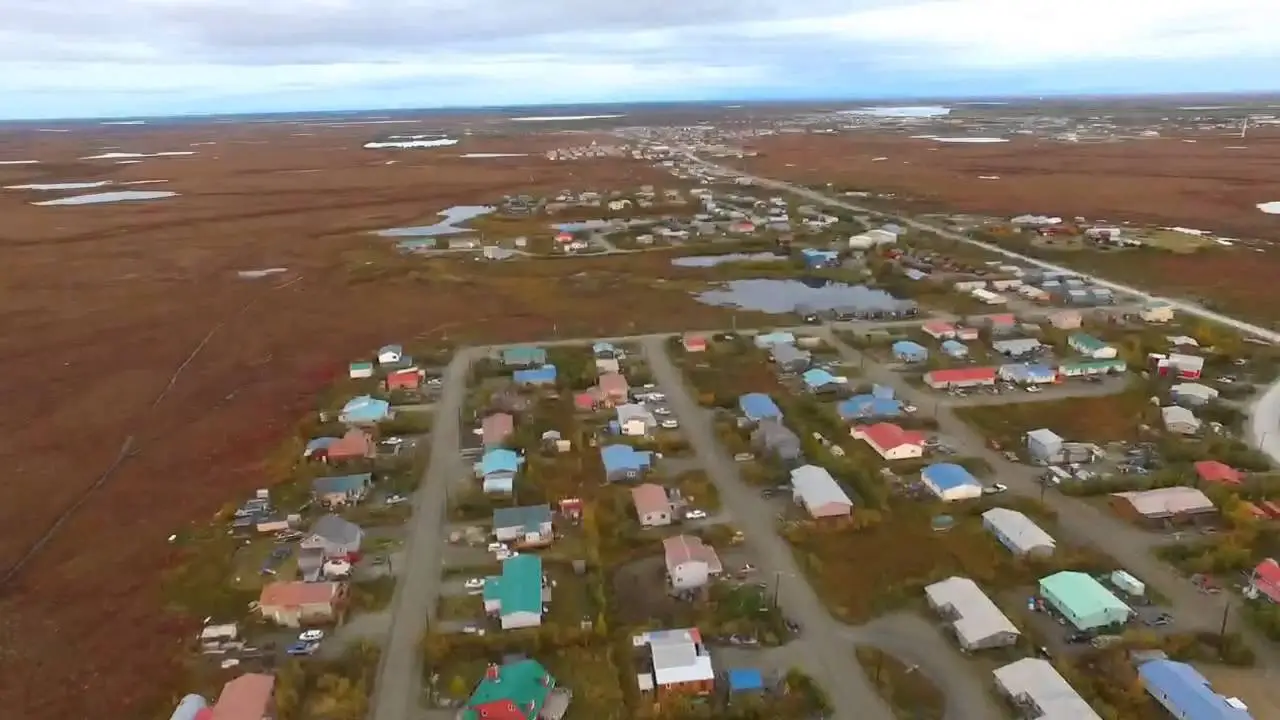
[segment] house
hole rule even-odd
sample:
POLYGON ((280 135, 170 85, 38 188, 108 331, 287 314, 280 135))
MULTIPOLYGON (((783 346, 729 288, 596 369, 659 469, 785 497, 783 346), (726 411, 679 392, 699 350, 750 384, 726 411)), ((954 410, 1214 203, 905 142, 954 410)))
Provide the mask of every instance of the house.
POLYGON ((316 501, 326 506, 337 506, 357 503, 364 499, 372 484, 372 473, 367 473, 347 475, 319 477, 313 479, 311 484, 312 496, 316 501))
POLYGON ((691 333, 687 333, 682 336, 682 343, 683 347, 686 352, 706 352, 708 345, 707 339, 704 335, 691 333))
POLYGON ((962 341, 977 341, 980 337, 980 330, 976 327, 964 326, 956 328, 954 339, 962 341))
POLYGON ((921 479, 925 486, 933 492, 940 499, 947 502, 979 498, 982 494, 982 485, 964 467, 951 463, 935 463, 924 468, 921 472, 921 479))
POLYGON ((627 379, 621 374, 614 372, 609 372, 599 376, 597 386, 606 402, 610 404, 625 404, 629 397, 630 389, 627 379))
POLYGON ((668 578, 672 589, 678 591, 691 590, 703 587, 708 583, 710 578, 722 574, 723 568, 715 549, 703 543, 699 537, 687 535, 678 535, 663 539, 665 561, 668 578))
POLYGON ((811 354, 807 351, 801 350, 793 345, 775 345, 770 348, 770 353, 780 372, 799 372, 809 367, 811 360, 811 354))
POLYGON ((833 266, 838 264, 840 259, 838 252, 820 250, 812 248, 803 248, 801 251, 801 259, 807 268, 814 269, 833 266))
POLYGON ((1244 479, 1241 472, 1221 462, 1214 460, 1205 460, 1194 463, 1194 469, 1200 481, 1210 483, 1233 486, 1240 485, 1244 479))
POLYGON ((945 389, 966 388, 995 385, 997 369, 993 367, 965 367, 930 371, 923 376, 924 383, 934 389, 945 389))
POLYGON ((486 614, 498 616, 503 630, 541 626, 544 603, 550 601, 550 590, 546 585, 543 574, 541 557, 527 552, 502 561, 501 575, 486 577, 483 591, 483 601, 486 614))
POLYGON ((595 357, 594 362, 597 374, 602 375, 608 373, 621 373, 621 367, 619 359, 611 357, 595 357))
POLYGON ((963 359, 969 356, 969 348, 964 344, 956 340, 948 339, 941 343, 941 349, 944 354, 954 359, 963 359))
POLYGON ((496 540, 500 542, 514 542, 521 545, 548 545, 554 538, 551 505, 545 504, 498 508, 493 511, 493 532, 496 540))
POLYGON ((1101 359, 1077 360, 1062 362, 1058 368, 1058 375, 1063 378, 1097 376, 1123 373, 1128 369, 1123 359, 1115 358, 1113 359, 1101 359))
POLYGON ((1191 720, 1252 720, 1252 716, 1245 705, 1237 699, 1226 697, 1215 692, 1210 683, 1199 671, 1187 663, 1166 659, 1153 659, 1139 665, 1138 674, 1144 687, 1150 696, 1175 718, 1191 720))
POLYGON ((846 517, 852 513, 853 502, 825 468, 812 465, 805 465, 791 471, 790 475, 793 494, 795 501, 806 509, 813 518, 846 517))
POLYGON ((1267 558, 1258 564, 1252 572, 1246 594, 1251 597, 1260 597, 1275 604, 1280 604, 1280 563, 1271 558, 1267 558))
POLYGON ((1046 365, 1039 363, 1013 363, 1000 366, 997 370, 997 375, 1001 380, 1022 385, 1044 385, 1058 382, 1059 376, 1057 371, 1046 365))
POLYGON ((673 508, 665 488, 654 483, 643 483, 632 488, 631 493, 637 516, 642 527, 654 527, 670 525, 672 521, 673 508))
POLYGON ((925 438, 922 433, 906 430, 897 425, 889 423, 877 423, 872 425, 854 426, 851 431, 851 435, 854 439, 865 440, 884 460, 898 460, 923 457, 923 445, 925 438))
POLYGON ((921 345, 912 341, 903 340, 895 342, 891 345, 891 350, 894 357, 901 362, 910 363, 915 363, 924 362, 928 357, 928 350, 921 345))
POLYGON ((330 462, 341 462, 372 458, 375 454, 375 450, 372 436, 363 430, 356 428, 351 428, 340 438, 330 438, 331 442, 326 445, 323 450, 318 453, 319 457, 330 462))
POLYGON ((390 418, 392 413, 388 402, 364 394, 351 399, 342 408, 339 415, 339 421, 346 424, 369 425, 378 423, 390 418))
POLYGON ((760 453, 770 455, 785 463, 792 463, 799 460, 802 456, 801 443, 798 436, 781 422, 775 419, 766 419, 759 422, 751 435, 752 446, 760 453))
POLYGON ((986 511, 982 514, 984 527, 1003 545, 1015 555, 1021 557, 1029 556, 1040 557, 1051 555, 1056 549, 1056 540, 1024 514, 1019 511, 998 507, 986 511))
POLYGON ((541 366, 547 364, 547 354, 545 349, 537 347, 515 347, 504 349, 501 354, 501 361, 503 366, 511 368, 528 368, 541 366))
POLYGON ((348 558, 359 553, 364 532, 361 527, 336 515, 328 514, 317 519, 309 532, 300 542, 300 549, 319 549, 325 558, 333 558, 337 557, 348 558))
POLYGON ((1164 427, 1169 432, 1184 435, 1192 435, 1200 431, 1201 422, 1190 409, 1179 406, 1167 406, 1161 408, 1161 414, 1164 427))
POLYGON ((523 658, 500 665, 490 665, 471 696, 458 713, 457 720, 563 720, 571 701, 572 691, 558 686, 555 679, 535 659, 523 658))
POLYGON ((1186 486, 1173 486, 1141 491, 1132 491, 1115 493, 1111 495, 1113 507, 1123 512, 1146 520, 1168 522, 1196 516, 1216 513, 1217 509, 1211 500, 1199 489, 1186 486))
POLYGON ((648 646, 651 655, 650 670, 639 674, 637 679, 641 691, 655 691, 660 695, 676 694, 683 695, 710 695, 714 690, 715 672, 710 653, 703 643, 700 633, 696 628, 649 631, 633 638, 633 645, 638 648, 648 646))
POLYGON ((903 406, 901 402, 891 397, 878 397, 874 395, 860 394, 836 403, 836 410, 841 419, 848 421, 855 420, 867 420, 900 417, 903 413, 903 406))
POLYGON ((1017 320, 1015 315, 1011 313, 1004 313, 1000 314, 992 315, 987 318, 987 323, 993 335, 1004 335, 1014 330, 1017 325, 1017 320))
POLYGON ((807 391, 816 394, 830 392, 835 392, 845 386, 845 378, 835 376, 827 370, 819 368, 812 368, 801 374, 802 381, 807 391))
POLYGON ((481 435, 484 446, 488 448, 496 447, 507 441, 514 431, 514 416, 504 412, 498 412, 486 416, 481 423, 481 435))
POLYGON ((1171 322, 1174 318, 1175 309, 1172 304, 1164 302, 1157 301, 1144 306, 1140 311, 1139 316, 1143 321, 1151 323, 1164 323, 1171 322))
POLYGON ((363 361, 353 362, 349 364, 349 377, 355 379, 369 378, 373 376, 374 366, 373 362, 363 361))
POLYGON ((887 385, 873 384, 871 391, 871 397, 878 399, 893 399, 896 397, 896 393, 893 387, 887 385))
POLYGON ((1074 571, 1063 571, 1039 579, 1039 593, 1045 602, 1065 618, 1076 630, 1087 631, 1121 625, 1127 621, 1133 612, 1130 607, 1118 599, 1097 580, 1087 573, 1074 571))
POLYGON ((950 339, 956 337, 956 327, 951 323, 939 320, 932 320, 924 323, 921 328, 923 332, 935 339, 950 339))
POLYGON ((739 407, 747 421, 758 422, 765 419, 782 420, 782 413, 771 397, 762 393, 748 393, 739 397, 739 407))
POLYGON ((653 460, 653 453, 648 451, 639 451, 629 445, 619 444, 602 446, 600 453, 605 470, 607 482, 617 482, 635 480, 644 474, 651 468, 653 460))
MULTIPOLYGON (((274 675, 262 673, 245 673, 225 683, 214 705, 207 710, 204 720, 267 720, 275 716, 275 703, 274 699, 275 679, 274 675)), ((201 719, 201 715, 197 712, 195 719, 201 719)))
POLYGON ((785 331, 775 331, 770 333, 758 334, 754 337, 754 343, 756 347, 766 349, 776 345, 795 345, 796 341, 796 337, 793 333, 785 331))
POLYGON ((1101 718, 1058 672, 1048 660, 1032 657, 1027 657, 996 669, 993 674, 997 688, 1015 704, 1026 709, 1026 717, 1042 720, 1101 720, 1101 718))
POLYGON ((1008 646, 1017 643, 1021 633, 974 581, 969 578, 954 576, 925 587, 924 591, 930 607, 948 622, 961 647, 967 651, 1008 646))
POLYGON ((1053 464, 1061 457, 1065 440, 1051 430, 1045 428, 1041 428, 1027 432, 1025 438, 1028 454, 1033 463, 1046 464, 1053 464))
POLYGON ((557 368, 553 365, 544 365, 534 368, 516 370, 512 376, 513 382, 518 385, 533 386, 554 386, 557 381, 557 368))
POLYGON ((1216 389, 1199 383, 1181 383, 1171 386, 1170 391, 1173 401, 1180 406, 1197 407, 1206 405, 1218 398, 1220 392, 1216 389))
POLYGON ((625 358, 625 353, 617 348, 614 344, 604 341, 598 341, 593 343, 592 348, 592 354, 597 359, 615 359, 619 360, 625 358))
POLYGON ((402 362, 404 354, 402 345, 392 344, 381 347, 377 353, 377 357, 379 365, 393 365, 402 362))
POLYGON ((334 621, 345 604, 348 594, 347 586, 343 583, 333 582, 307 582, 290 581, 269 583, 262 588, 258 601, 258 610, 263 618, 282 626, 295 627, 305 624, 325 623, 334 621))
POLYGON ((1087 358, 1100 360, 1117 358, 1118 352, 1115 348, 1090 335, 1082 333, 1073 333, 1068 338, 1067 342, 1069 347, 1087 358))
POLYGON ((622 198, 624 199, 619 199, 611 200, 607 203, 608 209, 615 211, 621 211, 631 206, 632 202, 628 199, 622 198))
POLYGON ((593 411, 605 404, 603 394, 598 386, 592 386, 586 390, 574 394, 573 399, 573 403, 576 410, 587 412, 593 411))
POLYGON ((1032 338, 1009 338, 992 341, 991 346, 996 352, 1004 356, 1013 358, 1029 356, 1039 351, 1042 346, 1039 340, 1032 338))
POLYGON ((1051 326, 1058 329, 1065 330, 1074 330, 1082 327, 1082 317, 1080 312, 1075 310, 1061 310, 1050 314, 1048 319, 1051 326))
POLYGON ((515 451, 504 448, 491 448, 485 451, 476 467, 483 482, 483 488, 486 493, 511 493, 514 489, 514 478, 523 462, 523 458, 515 451))
POLYGON ((386 387, 388 391, 411 391, 418 390, 424 380, 425 374, 424 370, 417 368, 407 368, 389 372, 386 378, 386 387))
POLYGON ((653 413, 641 404, 628 403, 616 407, 616 422, 619 434, 630 436, 646 436, 659 425, 653 413))

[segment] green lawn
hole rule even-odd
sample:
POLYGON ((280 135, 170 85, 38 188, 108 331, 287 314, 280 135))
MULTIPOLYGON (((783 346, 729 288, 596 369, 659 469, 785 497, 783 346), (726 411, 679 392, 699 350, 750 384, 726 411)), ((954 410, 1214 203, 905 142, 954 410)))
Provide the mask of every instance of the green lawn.
POLYGON ((229 581, 233 588, 240 590, 257 590, 270 581, 284 581, 295 580, 298 576, 296 550, 288 545, 279 545, 269 538, 261 538, 253 541, 237 550, 233 558, 231 575, 229 581), (274 576, 260 572, 275 548, 291 548, 289 558, 273 566, 276 572, 274 576))

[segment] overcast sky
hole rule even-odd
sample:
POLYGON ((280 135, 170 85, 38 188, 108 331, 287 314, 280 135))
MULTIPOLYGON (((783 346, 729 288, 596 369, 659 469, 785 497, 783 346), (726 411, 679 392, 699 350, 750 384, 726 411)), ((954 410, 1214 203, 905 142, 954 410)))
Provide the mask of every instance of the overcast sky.
POLYGON ((1280 87, 1280 41, 1275 0, 675 0, 175 0, 0 0, 0 117, 72 117, 177 113, 424 107, 659 100, 1031 95, 1067 93, 1256 91, 1280 87))

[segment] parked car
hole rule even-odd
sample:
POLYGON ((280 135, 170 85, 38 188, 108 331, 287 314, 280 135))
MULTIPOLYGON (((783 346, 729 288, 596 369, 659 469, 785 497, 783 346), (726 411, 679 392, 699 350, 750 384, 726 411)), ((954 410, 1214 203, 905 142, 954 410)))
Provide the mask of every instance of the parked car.
POLYGON ((745 462, 750 461, 754 459, 754 455, 752 453, 744 452, 735 454, 733 459, 738 462, 745 462))
POLYGON ((982 493, 988 495, 997 494, 1005 492, 1008 490, 1008 486, 1002 483, 997 482, 983 487, 982 489, 982 493))
POLYGON ((679 424, 676 419, 665 419, 660 422, 660 426, 664 429, 679 429, 679 424))
POLYGON ((1150 617, 1144 618, 1143 623, 1150 627, 1160 627, 1172 624, 1174 618, 1168 613, 1158 613, 1160 614, 1150 617))
POLYGON ((653 414, 660 416, 667 416, 672 414, 669 408, 663 407, 658 407, 653 410, 653 414))
POLYGON ((472 590, 483 589, 485 585, 485 578, 471 578, 466 580, 464 584, 465 589, 472 590))
POLYGON ((1026 392, 1031 393, 1037 393, 1041 392, 1041 388, 1036 385, 1028 385, 1025 389, 1026 392))
POLYGON ((319 643, 298 642, 291 645, 287 648, 286 653, 291 656, 308 656, 313 654, 319 647, 319 643))
POLYGON ((400 504, 406 501, 408 499, 404 496, 399 494, 393 494, 386 497, 385 504, 389 506, 394 505, 400 504))
POLYGON ((487 551, 493 553, 497 553, 508 549, 506 543, 497 542, 493 542, 488 544, 487 551))
POLYGON ((462 632, 466 634, 478 635, 482 636, 485 634, 485 630, 474 624, 463 626, 462 632))
POLYGON ((504 549, 494 554, 497 560, 501 561, 513 558, 519 556, 519 552, 504 549))
POLYGON ((705 511, 698 509, 694 509, 685 513, 685 518, 689 520, 698 520, 707 518, 707 514, 705 511))
POLYGON ((318 629, 308 629, 299 634, 298 639, 300 642, 313 643, 317 643, 325 638, 325 631, 318 629))

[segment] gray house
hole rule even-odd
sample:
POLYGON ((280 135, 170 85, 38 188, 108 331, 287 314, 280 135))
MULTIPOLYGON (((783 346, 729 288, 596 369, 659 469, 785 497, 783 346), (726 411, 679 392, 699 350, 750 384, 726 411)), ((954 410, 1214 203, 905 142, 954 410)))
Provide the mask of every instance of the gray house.
POLYGON ((751 437, 752 444, 761 454, 770 454, 785 462, 795 462, 801 459, 801 444, 797 435, 778 420, 772 419, 766 419, 759 422, 751 437))
POLYGON ((307 536, 300 541, 301 550, 319 549, 325 557, 344 557, 359 552, 364 532, 361 527, 336 515, 330 514, 321 517, 315 522, 307 536))
POLYGON ((552 512, 548 503, 530 506, 504 507, 495 509, 493 513, 493 532, 497 541, 534 545, 550 543, 554 537, 552 512))
POLYGON ((1063 453, 1063 439, 1051 430, 1044 428, 1029 431, 1025 436, 1028 453, 1032 461, 1044 464, 1049 464, 1057 462, 1063 453))
POLYGON ((780 371, 791 372, 799 372, 808 368, 812 358, 808 351, 801 350, 793 345, 785 344, 780 344, 771 347, 771 354, 780 371))

